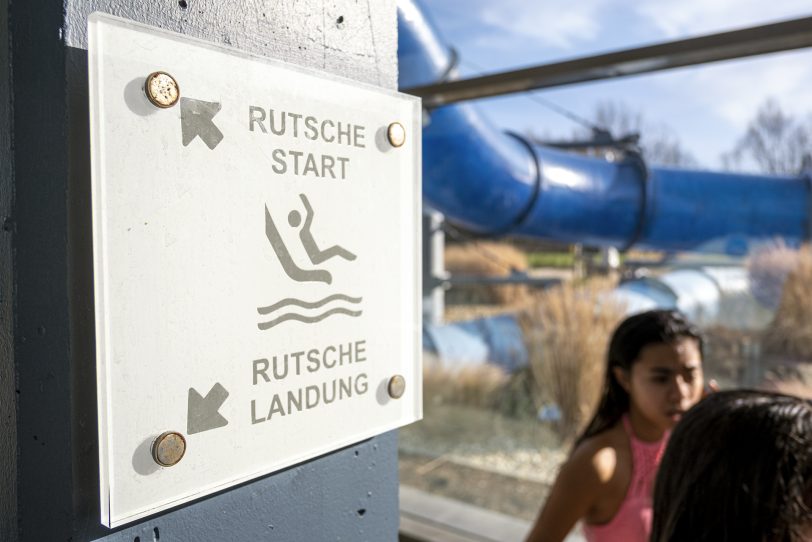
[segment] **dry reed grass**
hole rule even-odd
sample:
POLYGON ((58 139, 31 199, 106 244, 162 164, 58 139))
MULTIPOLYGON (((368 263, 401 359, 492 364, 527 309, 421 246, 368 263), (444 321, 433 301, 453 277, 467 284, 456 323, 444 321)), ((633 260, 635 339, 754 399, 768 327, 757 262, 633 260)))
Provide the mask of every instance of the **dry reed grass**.
POLYGON ((531 368, 541 397, 558 405, 562 418, 557 430, 562 440, 567 441, 580 432, 599 401, 605 368, 605 352, 612 332, 624 316, 624 308, 611 300, 608 294, 617 284, 606 278, 589 280, 580 284, 568 283, 535 294, 520 318, 527 344, 531 368))
POLYGON ((424 364, 423 375, 423 390, 426 401, 435 404, 454 404, 470 406, 480 408, 493 409, 498 405, 504 389, 509 380, 509 376, 501 369, 492 365, 475 365, 456 368, 442 367, 438 365, 424 364))
POLYGON ((763 349, 768 356, 794 362, 812 361, 812 248, 807 246, 798 251, 796 264, 789 272, 783 286, 779 304, 773 320, 764 332, 763 349))
MULTIPOLYGON (((468 276, 489 277, 502 277, 509 276, 512 270, 526 271, 528 267, 527 254, 510 244, 483 241, 461 244, 447 245, 445 249, 445 269, 452 274, 468 276)), ((448 302, 514 305, 526 297, 528 290, 527 285, 511 284, 509 285, 484 285, 456 287, 450 292, 448 302)))
POLYGON ((759 387, 766 390, 773 391, 812 400, 812 383, 808 383, 803 380, 798 378, 784 379, 779 379, 767 378, 759 387))
POLYGON ((782 240, 778 240, 773 243, 769 244, 754 251, 749 257, 746 264, 750 281, 750 287, 755 299, 765 307, 775 311, 781 299, 784 283, 790 271, 798 265, 799 251, 789 247, 782 240))
POLYGON ((504 315, 513 315, 516 311, 515 307, 488 304, 484 305, 473 305, 469 304, 461 305, 455 305, 447 304, 444 309, 443 318, 445 322, 454 322, 494 317, 504 315))

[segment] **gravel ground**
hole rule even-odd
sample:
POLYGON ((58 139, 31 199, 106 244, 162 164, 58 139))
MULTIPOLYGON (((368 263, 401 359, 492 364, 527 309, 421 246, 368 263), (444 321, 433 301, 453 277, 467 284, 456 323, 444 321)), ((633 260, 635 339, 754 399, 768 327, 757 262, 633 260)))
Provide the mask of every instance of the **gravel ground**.
POLYGON ((401 483, 429 493, 450 498, 529 521, 534 519, 548 491, 548 485, 524 480, 458 464, 448 460, 401 452, 399 462, 401 483))
POLYGON ((534 518, 567 452, 561 448, 556 437, 550 429, 532 419, 522 420, 507 418, 491 411, 455 405, 426 405, 424 419, 401 430, 400 435, 400 471, 402 483, 440 495, 529 520, 534 518))

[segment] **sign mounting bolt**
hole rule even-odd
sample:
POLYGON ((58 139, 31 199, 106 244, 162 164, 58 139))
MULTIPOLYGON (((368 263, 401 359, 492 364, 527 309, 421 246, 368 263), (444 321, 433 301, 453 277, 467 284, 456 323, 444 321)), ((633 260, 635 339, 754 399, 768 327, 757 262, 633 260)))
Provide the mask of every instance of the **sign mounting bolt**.
POLYGON ((152 456, 154 461, 159 465, 163 467, 168 467, 176 465, 184 456, 186 449, 186 441, 182 434, 173 431, 169 431, 163 433, 156 438, 152 446, 152 456))
POLYGON ((145 84, 145 93, 150 102, 157 107, 162 108, 169 108, 175 105, 179 99, 180 95, 180 90, 177 81, 168 73, 161 71, 152 72, 146 79, 145 84))
POLYGON ((405 129, 402 124, 398 122, 394 122, 388 125, 387 132, 387 137, 390 143, 394 147, 399 147, 403 146, 406 140, 406 133, 405 129))
POLYGON ((395 375, 390 378, 388 385, 388 392, 391 398, 398 399, 402 397, 405 391, 406 384, 405 379, 402 375, 395 375))

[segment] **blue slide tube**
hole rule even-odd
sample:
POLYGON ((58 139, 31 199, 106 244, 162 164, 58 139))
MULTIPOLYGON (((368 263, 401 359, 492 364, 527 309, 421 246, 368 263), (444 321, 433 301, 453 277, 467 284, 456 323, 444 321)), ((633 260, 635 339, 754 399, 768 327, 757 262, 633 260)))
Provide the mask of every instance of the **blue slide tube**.
MULTIPOLYGON (((448 220, 483 236, 508 234, 595 246, 638 247, 660 250, 700 250, 743 254, 750 240, 780 237, 792 245, 809 238, 812 185, 808 177, 749 175, 648 167, 636 156, 612 162, 527 143, 521 136, 503 133, 491 124, 470 104, 442 106, 428 113, 423 132, 423 182, 425 203, 445 214, 448 220)), ((399 82, 402 89, 452 77, 456 55, 443 43, 424 11, 415 0, 399 1, 399 82)))

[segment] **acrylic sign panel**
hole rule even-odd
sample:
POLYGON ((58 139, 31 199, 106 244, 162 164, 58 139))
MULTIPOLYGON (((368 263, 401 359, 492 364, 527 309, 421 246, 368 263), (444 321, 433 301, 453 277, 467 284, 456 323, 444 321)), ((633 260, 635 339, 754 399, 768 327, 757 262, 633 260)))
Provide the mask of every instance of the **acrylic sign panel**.
POLYGON ((89 66, 92 151, 93 218, 102 524, 116 526, 294 464, 421 418, 420 315, 420 101, 412 97, 236 51, 105 15, 93 14, 89 22, 89 66), (405 382, 402 396, 394 398, 390 390, 405 382), (156 440, 169 431, 172 439, 156 440))

